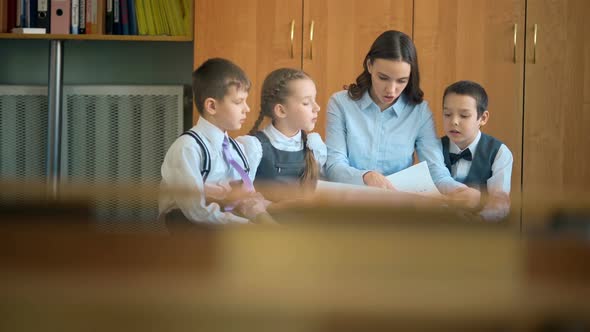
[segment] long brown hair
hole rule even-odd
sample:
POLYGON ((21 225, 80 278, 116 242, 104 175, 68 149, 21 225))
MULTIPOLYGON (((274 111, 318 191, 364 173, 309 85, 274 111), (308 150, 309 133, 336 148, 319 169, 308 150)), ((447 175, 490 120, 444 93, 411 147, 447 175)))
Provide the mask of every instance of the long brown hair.
MULTIPOLYGON (((295 80, 306 79, 312 80, 306 73, 300 70, 289 68, 280 68, 268 74, 264 81, 262 86, 260 106, 260 113, 254 125, 248 134, 254 135, 259 131, 259 127, 265 117, 270 117, 274 122, 274 109, 277 104, 285 104, 287 99, 292 93, 289 87, 289 83, 295 80)), ((305 169, 299 181, 304 187, 315 188, 319 177, 319 167, 313 155, 313 152, 307 146, 307 133, 303 130, 301 130, 303 144, 305 155, 305 169)))
POLYGON ((356 82, 349 85, 348 90, 349 97, 354 100, 359 100, 370 88, 372 84, 371 75, 368 70, 367 61, 373 63, 375 59, 383 59, 399 61, 403 61, 411 65, 411 70, 408 84, 402 93, 408 97, 409 104, 420 104, 423 100, 423 92, 420 87, 419 73, 417 52, 414 44, 409 36, 402 32, 393 30, 389 30, 382 33, 373 43, 363 62, 363 72, 357 77, 356 82))

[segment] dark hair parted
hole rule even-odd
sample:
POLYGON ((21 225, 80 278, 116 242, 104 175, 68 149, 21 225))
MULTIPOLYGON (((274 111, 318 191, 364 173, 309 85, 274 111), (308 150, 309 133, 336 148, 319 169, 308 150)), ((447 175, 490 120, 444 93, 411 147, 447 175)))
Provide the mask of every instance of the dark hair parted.
MULTIPOLYGON (((312 80, 306 73, 300 70, 289 68, 281 68, 275 70, 268 74, 263 83, 261 92, 260 107, 260 113, 253 127, 248 134, 255 135, 259 128, 265 117, 271 118, 274 122, 275 118, 274 109, 277 104, 286 104, 286 100, 292 93, 289 83, 296 80, 307 79, 312 80)), ((302 139, 305 153, 305 169, 300 181, 303 186, 308 187, 315 188, 319 177, 319 167, 312 152, 307 146, 307 133, 303 130, 301 130, 302 139)))
POLYGON ((249 91, 251 83, 245 72, 238 66, 229 60, 221 58, 212 58, 207 60, 196 69, 192 75, 192 87, 195 104, 199 113, 202 115, 204 111, 204 103, 207 98, 213 98, 217 100, 223 99, 232 85, 239 89, 243 89, 245 91, 249 91))
POLYGON ((466 80, 462 80, 454 83, 450 85, 445 89, 443 97, 443 103, 445 97, 449 94, 453 93, 455 94, 469 96, 475 99, 476 103, 477 111, 477 118, 479 119, 482 115, 488 108, 488 96, 484 88, 479 84, 475 82, 466 80))
POLYGON ((410 104, 420 104, 423 100, 423 92, 420 87, 419 73, 417 52, 414 44, 410 37, 401 31, 390 30, 382 33, 373 43, 363 62, 363 72, 357 77, 356 82, 349 85, 348 90, 349 97, 354 100, 358 100, 372 87, 371 75, 368 70, 367 61, 373 62, 377 59, 382 59, 407 62, 411 68, 409 80, 407 85, 403 92, 410 104))

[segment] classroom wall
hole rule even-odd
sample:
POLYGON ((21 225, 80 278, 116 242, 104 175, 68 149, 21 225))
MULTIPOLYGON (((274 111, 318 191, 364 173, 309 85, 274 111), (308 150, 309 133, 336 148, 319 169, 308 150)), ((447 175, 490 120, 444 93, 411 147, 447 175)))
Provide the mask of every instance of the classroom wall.
MULTIPOLYGON (((118 41, 72 41, 64 41, 64 84, 179 84, 190 85, 193 62, 193 44, 189 42, 140 42, 118 41)), ((48 76, 50 42, 46 40, 0 40, 0 84, 37 85, 47 85, 48 76)))

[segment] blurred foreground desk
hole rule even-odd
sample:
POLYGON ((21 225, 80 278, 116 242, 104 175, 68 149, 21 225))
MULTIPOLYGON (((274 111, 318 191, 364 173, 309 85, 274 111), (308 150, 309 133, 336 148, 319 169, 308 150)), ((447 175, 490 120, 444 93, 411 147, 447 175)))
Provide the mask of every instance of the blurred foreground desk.
POLYGON ((419 223, 344 223, 337 226, 323 223, 264 228, 255 226, 191 232, 181 236, 97 234, 67 229, 43 230, 3 227, 0 231, 0 325, 2 331, 80 331, 89 329, 107 331, 188 331, 315 331, 422 330, 455 331, 459 329, 478 331, 565 330, 572 327, 587 326, 590 309, 589 270, 578 266, 590 260, 588 242, 549 237, 521 238, 517 229, 492 225, 457 223, 439 224, 419 223))

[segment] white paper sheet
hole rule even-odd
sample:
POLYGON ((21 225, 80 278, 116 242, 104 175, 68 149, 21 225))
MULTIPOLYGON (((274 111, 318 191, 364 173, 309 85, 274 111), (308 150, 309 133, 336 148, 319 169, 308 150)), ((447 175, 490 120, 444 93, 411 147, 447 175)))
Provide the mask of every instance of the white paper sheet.
POLYGON ((374 187, 370 187, 365 185, 358 185, 350 184, 335 182, 324 181, 320 180, 318 183, 316 190, 321 191, 343 191, 360 192, 358 191, 365 192, 381 192, 385 191, 386 192, 390 190, 386 189, 378 188, 374 187))
MULTIPOLYGON (((432 179, 426 162, 424 161, 386 177, 394 186, 399 191, 413 193, 426 196, 441 198, 442 196, 436 187, 432 179)), ((371 187, 364 185, 355 185, 342 183, 322 181, 318 181, 317 191, 334 191, 351 193, 352 194, 361 192, 370 193, 385 193, 390 191, 386 189, 371 187)))
POLYGON ((394 186, 397 190, 429 196, 438 197, 442 196, 436 187, 433 181, 427 165, 427 161, 423 161, 408 168, 388 176, 386 177, 394 186))

